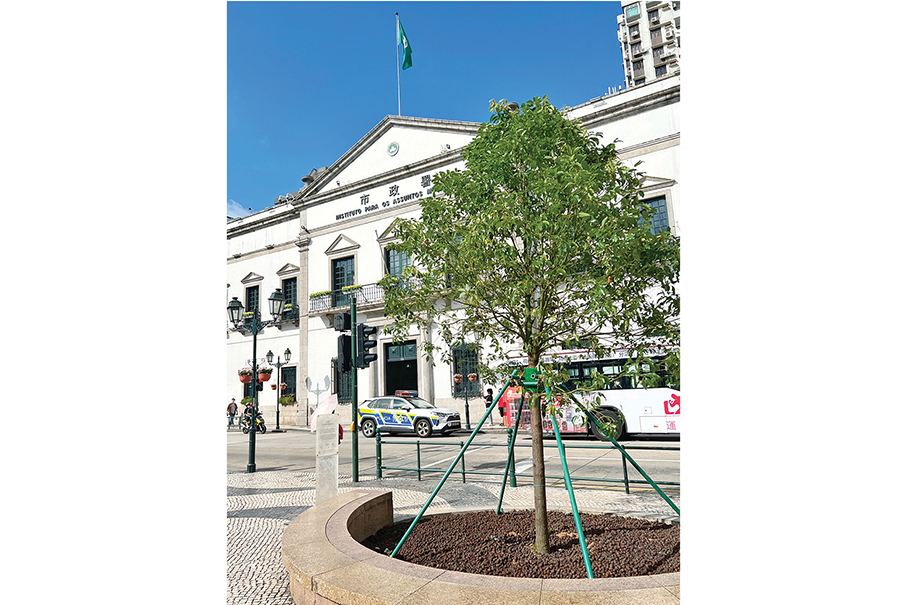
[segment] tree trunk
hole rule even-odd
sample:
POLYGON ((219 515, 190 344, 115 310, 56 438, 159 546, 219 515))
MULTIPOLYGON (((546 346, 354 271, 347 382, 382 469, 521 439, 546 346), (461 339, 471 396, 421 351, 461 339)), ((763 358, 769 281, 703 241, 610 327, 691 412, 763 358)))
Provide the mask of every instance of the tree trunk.
MULTIPOLYGON (((542 432, 541 398, 539 394, 533 394, 530 399, 530 417, 531 425, 530 429, 532 444, 533 477, 534 485, 535 531, 536 535, 535 550, 537 554, 546 554, 550 553, 545 477, 544 456, 542 432)), ((529 359, 529 367, 533 368, 537 367, 537 360, 529 359)))

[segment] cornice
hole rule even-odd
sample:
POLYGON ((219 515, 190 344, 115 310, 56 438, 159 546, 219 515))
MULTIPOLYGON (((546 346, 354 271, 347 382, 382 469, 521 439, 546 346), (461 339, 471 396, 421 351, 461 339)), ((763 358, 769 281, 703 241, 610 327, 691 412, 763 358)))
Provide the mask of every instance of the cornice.
POLYGON ((679 102, 680 98, 680 83, 643 97, 617 105, 604 107, 600 110, 579 118, 581 124, 585 129, 593 128, 592 124, 606 123, 629 117, 638 114, 650 111, 659 107, 679 102))
MULTIPOLYGON (((282 211, 270 216, 265 216, 259 217, 232 228, 228 226, 227 233, 227 239, 247 233, 257 231, 263 228, 272 226, 299 218, 299 214, 296 208, 286 209, 281 208, 282 211)), ((256 215, 250 215, 242 219, 248 219, 256 215)), ((263 213, 268 211, 261 211, 263 213)))

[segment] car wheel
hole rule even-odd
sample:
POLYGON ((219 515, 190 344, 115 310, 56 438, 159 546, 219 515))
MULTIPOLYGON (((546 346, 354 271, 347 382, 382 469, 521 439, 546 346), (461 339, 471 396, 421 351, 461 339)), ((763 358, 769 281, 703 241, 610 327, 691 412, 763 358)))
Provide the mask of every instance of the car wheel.
POLYGON ((423 418, 416 421, 415 426, 414 424, 415 431, 419 437, 425 438, 428 437, 432 434, 432 430, 431 423, 427 420, 423 418))
MULTIPOLYGON (((624 427, 621 415, 614 410, 601 408, 595 408, 591 413, 595 418, 604 423, 609 420, 617 425, 614 437, 615 441, 621 438, 624 431, 624 427)), ((594 422, 590 419, 589 426, 593 435, 601 441, 609 441, 608 437, 604 434, 594 422)))
POLYGON ((367 438, 371 438, 375 437, 376 431, 376 422, 372 419, 366 418, 361 421, 361 429, 363 436, 367 438))

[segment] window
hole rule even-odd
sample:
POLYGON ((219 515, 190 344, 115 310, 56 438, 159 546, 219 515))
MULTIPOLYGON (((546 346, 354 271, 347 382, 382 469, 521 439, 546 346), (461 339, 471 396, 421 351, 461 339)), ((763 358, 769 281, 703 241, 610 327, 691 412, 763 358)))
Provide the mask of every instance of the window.
POLYGON ((371 407, 373 409, 390 409, 390 398, 378 398, 372 402, 371 407))
POLYGON ((641 46, 641 42, 639 43, 635 43, 631 45, 631 51, 634 55, 637 54, 641 53, 642 49, 641 46))
POLYGON ((397 276, 402 275, 403 269, 411 264, 408 254, 406 252, 396 251, 389 249, 385 249, 385 268, 388 275, 397 276))
POLYGON ((297 290, 297 277, 284 279, 282 283, 282 290, 285 297, 284 310, 282 314, 283 319, 298 319, 297 290), (288 304, 292 306, 287 307, 288 304))
POLYGON ((350 403, 351 399, 352 383, 351 378, 353 369, 341 373, 337 358, 335 356, 331 361, 332 374, 333 378, 332 383, 332 393, 336 393, 338 397, 338 403, 350 403))
POLYGON ((657 66, 655 69, 655 77, 659 77, 667 75, 667 66, 665 65, 660 65, 662 66, 657 66))
POLYGON ((655 11, 650 11, 648 14, 649 21, 652 23, 658 23, 659 19, 658 12, 658 10, 653 10, 655 11))
POLYGON ((281 391, 281 396, 293 396, 295 399, 297 392, 296 372, 297 368, 294 366, 292 367, 281 367, 281 377, 280 375, 281 382, 287 385, 286 389, 281 391))
POLYGON ((468 381, 468 374, 478 372, 478 348, 472 344, 463 344, 452 348, 453 360, 452 365, 453 373, 463 375, 460 384, 452 381, 454 397, 463 397, 467 394, 470 398, 482 396, 482 385, 480 379, 473 382, 468 381))
POLYGON ((640 36, 639 35, 639 25, 637 24, 633 24, 629 29, 630 36, 635 38, 640 36))
POLYGON ((634 72, 641 71, 643 70, 643 61, 636 61, 634 62, 633 63, 633 68, 634 72))
MULTIPOLYGON (((244 313, 252 312, 259 309, 259 286, 254 286, 246 287, 245 296, 246 299, 244 313)), ((251 328, 252 324, 252 316, 246 314, 243 319, 245 324, 251 328)))
POLYGON ((350 298, 349 294, 343 293, 342 288, 346 286, 351 286, 355 284, 355 269, 353 257, 345 257, 338 259, 332 260, 332 280, 333 306, 342 306, 349 305, 350 298))
POLYGON ((626 7, 625 14, 627 19, 635 18, 639 16, 639 4, 637 3, 626 7))
POLYGON ((662 45, 658 47, 653 49, 653 57, 657 59, 661 58, 664 54, 665 49, 662 45))
POLYGON ((657 211, 651 220, 650 230, 654 235, 670 229, 667 209, 666 196, 659 197, 645 200, 642 201, 657 211))
POLYGON ((650 31, 650 36, 652 45, 660 44, 663 42, 662 31, 659 27, 650 31))

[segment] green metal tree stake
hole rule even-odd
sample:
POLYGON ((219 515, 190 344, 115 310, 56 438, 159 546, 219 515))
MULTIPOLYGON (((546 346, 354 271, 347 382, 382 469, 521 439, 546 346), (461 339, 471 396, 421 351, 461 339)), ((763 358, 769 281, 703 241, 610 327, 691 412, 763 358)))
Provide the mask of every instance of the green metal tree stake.
MULTIPOLYGON (((565 483, 568 493, 582 553, 587 575, 589 579, 593 579, 593 573, 584 534, 582 528, 571 479, 569 473, 565 452, 558 425, 558 420, 555 414, 552 423, 560 455, 565 483)), ((546 391, 546 399, 550 399, 550 387, 546 391)))
MULTIPOLYGON (((463 456, 465 452, 481 428, 485 421, 507 389, 506 384, 499 393, 492 406, 486 409, 485 413, 465 443, 461 448, 460 451, 422 508, 413 520, 411 524, 393 551, 388 556, 395 557, 406 540, 409 536, 416 525, 421 519, 427 509, 441 488, 463 456)), ((515 378, 517 374, 516 370, 510 378, 515 378)))
POLYGON ((668 504, 679 516, 680 512, 678 507, 671 500, 645 472, 631 456, 611 437, 609 433, 595 417, 587 412, 584 406, 571 394, 571 399, 585 412, 586 418, 593 422, 623 456, 627 460, 632 464, 641 475, 668 504))
MULTIPOLYGON (((513 453, 517 432, 525 398, 525 393, 521 392, 521 398, 518 410, 516 426, 511 427, 511 433, 508 451, 507 465, 502 483, 500 495, 496 511, 498 515, 502 514, 502 503, 508 476, 511 471, 511 467, 513 463, 513 453)), ((512 468, 513 476, 515 479, 515 468, 512 468)))

